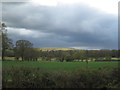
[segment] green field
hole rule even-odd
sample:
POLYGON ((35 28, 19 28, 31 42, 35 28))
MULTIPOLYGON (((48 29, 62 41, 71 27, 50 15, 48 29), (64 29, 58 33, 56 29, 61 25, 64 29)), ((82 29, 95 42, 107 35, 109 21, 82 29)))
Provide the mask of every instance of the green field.
MULTIPOLYGON (((2 64, 3 68, 15 67, 13 66, 18 67, 25 67, 23 66, 30 67, 38 67, 44 70, 48 70, 53 71, 61 70, 70 71, 81 68, 86 68, 86 62, 34 62, 30 61, 30 62, 25 61, 19 62, 21 61, 16 62, 18 61, 3 61, 2 64)), ((98 69, 102 68, 107 70, 111 70, 113 68, 118 66, 118 62, 117 61, 115 62, 89 62, 88 65, 88 69, 98 69)))

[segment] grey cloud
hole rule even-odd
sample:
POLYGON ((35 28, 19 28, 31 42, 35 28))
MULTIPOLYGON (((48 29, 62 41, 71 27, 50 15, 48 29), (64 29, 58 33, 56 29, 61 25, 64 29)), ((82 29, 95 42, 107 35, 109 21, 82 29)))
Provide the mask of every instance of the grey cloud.
POLYGON ((16 31, 16 34, 12 33, 8 35, 15 40, 15 39, 17 36, 20 40, 21 36, 23 39, 25 38, 30 40, 34 42, 36 47, 68 47, 85 46, 91 48, 117 48, 117 43, 118 35, 117 28, 117 15, 114 15, 101 12, 98 10, 94 8, 92 8, 86 5, 81 4, 67 5, 59 5, 55 7, 45 6, 35 6, 29 3, 14 4, 4 3, 3 6, 3 21, 6 22, 7 26, 17 28, 21 28, 30 29, 34 31, 39 31, 46 34, 43 35, 48 37, 39 37, 35 39, 30 35, 27 37, 24 35, 19 35, 17 32, 19 31, 16 31), (48 33, 52 33, 52 35, 48 36, 47 32, 48 33))

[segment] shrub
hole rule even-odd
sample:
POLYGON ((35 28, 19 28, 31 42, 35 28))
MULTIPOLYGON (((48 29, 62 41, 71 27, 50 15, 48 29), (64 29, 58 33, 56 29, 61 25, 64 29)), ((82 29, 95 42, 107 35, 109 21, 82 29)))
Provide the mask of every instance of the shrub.
POLYGON ((73 71, 69 72, 65 71, 56 71, 52 72, 48 71, 44 71, 40 68, 34 67, 12 67, 8 68, 3 68, 3 81, 2 79, 3 84, 3 88, 119 88, 120 86, 120 80, 119 76, 120 72, 120 68, 116 68, 111 71, 107 71, 103 69, 94 70, 84 69, 77 69, 73 71))

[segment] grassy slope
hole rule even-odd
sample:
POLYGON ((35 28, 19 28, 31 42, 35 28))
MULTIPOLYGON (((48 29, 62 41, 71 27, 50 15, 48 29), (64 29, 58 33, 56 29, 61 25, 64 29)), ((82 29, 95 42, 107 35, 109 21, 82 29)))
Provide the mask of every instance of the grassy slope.
MULTIPOLYGON (((35 67, 39 67, 45 70, 53 70, 51 71, 64 70, 69 71, 79 68, 85 68, 86 67, 86 63, 84 62, 15 62, 17 61, 13 62, 4 61, 3 63, 2 61, 3 68, 7 68, 13 66, 24 67, 22 66, 35 67)), ((97 69, 101 67, 106 69, 109 70, 113 68, 118 66, 118 62, 89 62, 88 66, 89 64, 89 69, 97 69)))
POLYGON ((52 47, 48 48, 35 48, 35 49, 44 51, 48 51, 55 50, 53 51, 60 50, 64 50, 62 51, 69 50, 76 50, 73 48, 59 48, 52 47))

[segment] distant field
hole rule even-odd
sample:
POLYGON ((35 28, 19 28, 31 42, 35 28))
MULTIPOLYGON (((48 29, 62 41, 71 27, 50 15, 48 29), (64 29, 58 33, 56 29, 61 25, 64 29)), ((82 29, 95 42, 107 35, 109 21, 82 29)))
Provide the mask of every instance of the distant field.
POLYGON ((54 50, 52 51, 61 50, 65 51, 68 50, 76 50, 73 48, 56 48, 52 47, 54 48, 36 48, 34 49, 45 51, 49 51, 54 50))
MULTIPOLYGON (((3 59, 8 60, 15 60, 15 57, 6 57, 3 59)), ((22 60, 22 58, 19 58, 19 60, 22 60)))
MULTIPOLYGON (((3 59, 8 60, 13 60, 14 62, 15 58, 16 57, 6 57, 3 59)), ((120 58, 112 58, 112 60, 120 60, 120 58)), ((42 58, 40 57, 39 56, 38 61, 42 61, 42 58)), ((52 58, 51 61, 55 61, 55 58, 52 58)), ((82 61, 80 60, 73 60, 76 61, 82 61)), ((19 60, 22 60, 22 58, 19 58, 19 60)), ((90 59, 87 61, 92 61, 90 59)), ((94 58, 93 61, 95 60, 94 58)), ((87 60, 82 60, 85 61, 87 60)), ((44 60, 43 59, 43 61, 44 61, 44 60)))
MULTIPOLYGON (((76 69, 82 68, 86 68, 86 62, 34 62, 30 61, 30 62, 25 61, 27 62, 23 61, 25 62, 19 62, 15 61, 11 62, 7 61, 3 61, 2 64, 3 68, 7 68, 15 66, 16 67, 21 67, 25 66, 30 67, 38 67, 43 69, 41 70, 48 70, 52 71, 63 70, 70 71, 76 69)), ((117 61, 115 62, 89 62, 88 64, 88 68, 91 69, 97 69, 101 68, 105 69, 110 70, 113 68, 118 66, 118 62, 117 61)))

